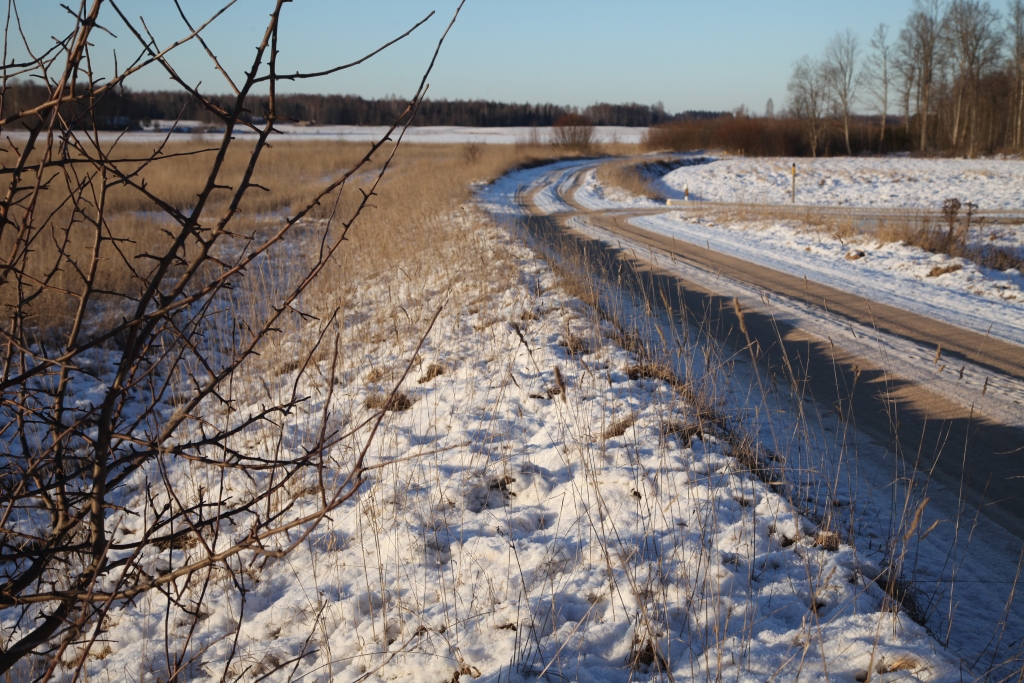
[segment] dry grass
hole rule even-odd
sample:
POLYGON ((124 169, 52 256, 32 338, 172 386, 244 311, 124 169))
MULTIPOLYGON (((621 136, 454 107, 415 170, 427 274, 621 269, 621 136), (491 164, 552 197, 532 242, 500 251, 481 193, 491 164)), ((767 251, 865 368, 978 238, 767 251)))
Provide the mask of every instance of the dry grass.
POLYGON ((444 366, 437 364, 430 364, 425 373, 418 381, 419 384, 423 384, 432 380, 439 376, 443 375, 445 370, 444 366))
POLYGON ((861 213, 840 208, 767 204, 742 204, 719 206, 696 202, 687 207, 689 214, 701 218, 708 218, 720 223, 753 223, 769 221, 790 221, 796 223, 796 228, 822 232, 842 241, 871 239, 883 243, 902 243, 932 253, 968 260, 980 266, 1002 271, 1015 268, 1024 272, 1024 252, 995 246, 974 244, 967 239, 970 231, 978 230, 984 223, 976 219, 968 230, 961 216, 950 240, 948 226, 937 213, 917 210, 896 210, 874 213, 861 213))
POLYGON ((619 188, 632 195, 650 198, 656 201, 664 201, 665 198, 644 175, 637 164, 629 162, 602 164, 596 171, 598 180, 602 186, 619 188))
POLYGON ((635 423, 636 419, 633 415, 618 419, 611 423, 608 427, 604 429, 601 435, 601 439, 604 440, 620 437, 635 423))
MULTIPOLYGON (((548 145, 403 144, 370 205, 356 223, 325 281, 335 281, 341 272, 347 282, 381 271, 400 261, 427 263, 458 234, 437 234, 451 229, 442 221, 470 199, 473 183, 491 181, 511 168, 565 156, 566 152, 548 145)), ((230 225, 233 233, 221 239, 222 253, 228 255, 278 228, 292 210, 305 205, 317 191, 366 154, 366 144, 335 141, 295 141, 280 139, 264 151, 252 181, 267 190, 249 190, 230 225)), ((178 225, 138 190, 111 182, 106 199, 105 228, 117 242, 106 242, 99 268, 98 289, 130 295, 141 289, 142 277, 153 263, 145 257, 166 247, 178 225)), ((158 160, 148 165, 130 160, 147 158, 159 143, 121 143, 104 149, 112 158, 128 160, 116 165, 123 174, 130 175, 183 214, 190 212, 213 159, 212 144, 195 138, 168 142, 158 160)), ((51 224, 57 227, 49 240, 36 244, 27 270, 41 274, 57 259, 58 243, 67 237, 66 252, 79 263, 87 263, 94 236, 62 202, 67 193, 66 181, 58 175, 42 193, 34 214, 40 216, 52 215, 51 224)), ((74 303, 70 293, 81 290, 81 278, 70 268, 54 274, 51 289, 32 302, 30 326, 43 330, 58 330, 69 321, 74 303)), ((361 198, 359 189, 368 190, 392 147, 388 144, 377 153, 375 161, 314 210, 308 221, 309 228, 332 217, 335 231, 353 213, 361 198)), ((226 187, 213 192, 204 213, 209 224, 227 212, 229 200, 247 165, 253 144, 244 138, 229 149, 219 181, 226 187)), ((303 249, 285 248, 275 257, 283 262, 275 270, 283 273, 304 262, 303 249)), ((11 305, 19 295, 12 288, 0 294, 0 305, 11 305)), ((0 253, 8 253, 14 236, 7 234, 0 237, 0 253)), ((293 248, 314 230, 298 230, 290 240, 293 248)), ((75 164, 71 173, 80 177, 92 169, 87 164, 75 164)), ((620 145, 603 151, 633 152, 636 148, 620 145)), ((0 181, 0 192, 7 192, 10 176, 0 181)), ((40 160, 41 152, 34 153, 30 163, 40 160)), ((81 157, 71 149, 70 158, 81 157)))
POLYGON ((388 395, 380 393, 371 394, 365 401, 366 408, 375 411, 379 411, 402 412, 410 409, 414 402, 405 394, 401 392, 397 392, 393 395, 388 395))
POLYGON ((957 271, 961 270, 962 266, 958 264, 952 264, 954 265, 942 266, 937 266, 931 269, 927 275, 927 277, 935 277, 957 271))

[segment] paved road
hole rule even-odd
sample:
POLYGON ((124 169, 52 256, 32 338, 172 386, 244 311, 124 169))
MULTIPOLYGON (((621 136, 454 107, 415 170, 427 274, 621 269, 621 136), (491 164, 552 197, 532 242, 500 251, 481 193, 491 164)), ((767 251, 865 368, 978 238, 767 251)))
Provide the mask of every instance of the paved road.
MULTIPOLYGON (((761 360, 771 371, 791 376, 822 406, 854 417, 858 429, 915 463, 952 491, 963 490, 966 499, 1010 532, 1024 539, 1024 428, 1000 424, 958 404, 920 384, 895 375, 875 359, 854 355, 809 330, 790 325, 755 310, 744 313, 746 330, 762 352, 761 360)), ((771 269, 696 245, 655 234, 628 224, 631 215, 651 214, 651 210, 587 210, 574 201, 575 186, 561 183, 560 197, 572 210, 546 216, 532 204, 536 191, 521 196, 525 208, 533 212, 527 226, 538 238, 556 241, 568 239, 587 244, 586 254, 612 272, 616 262, 633 261, 637 250, 622 250, 574 231, 567 223, 570 218, 581 217, 627 242, 670 257, 690 268, 694 268, 813 305, 843 317, 935 350, 941 343, 944 363, 970 362, 1009 377, 1024 378, 1024 348, 771 269)), ((692 323, 724 332, 725 341, 745 347, 731 298, 678 274, 648 264, 638 269, 638 286, 663 291, 674 310, 686 310, 692 323)))

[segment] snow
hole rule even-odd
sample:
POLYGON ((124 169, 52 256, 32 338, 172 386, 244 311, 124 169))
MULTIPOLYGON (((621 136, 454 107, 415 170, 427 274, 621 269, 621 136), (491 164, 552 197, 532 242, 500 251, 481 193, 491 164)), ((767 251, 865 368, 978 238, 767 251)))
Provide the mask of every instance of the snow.
MULTIPOLYGON (((571 188, 574 175, 583 177, 574 199, 589 210, 616 210, 643 209, 645 213, 628 219, 630 224, 689 243, 734 256, 845 291, 853 291, 866 298, 1018 344, 1024 344, 1024 275, 1017 269, 1001 271, 983 267, 962 258, 952 258, 900 243, 882 243, 868 234, 845 238, 790 220, 720 220, 669 210, 652 214, 652 201, 598 185, 592 163, 560 166, 547 172, 559 174, 558 188, 571 188), (935 269, 950 268, 951 272, 932 276, 935 269), (853 259, 854 252, 861 252, 863 257, 853 259)), ((1024 254, 1024 225, 990 225, 972 230, 972 244, 999 247, 1024 254)), ((900 163, 923 172, 922 163, 935 163, 939 173, 957 160, 884 159, 827 159, 820 162, 886 162, 893 166, 893 172, 910 173, 900 163)), ((679 187, 688 182, 693 198, 694 181, 681 174, 715 167, 715 163, 684 166, 665 175, 665 182, 679 187)), ((753 166, 770 168, 777 160, 737 160, 729 159, 719 163, 747 161, 753 166)), ((550 207, 563 200, 549 197, 537 207, 553 212, 550 207)), ((1024 162, 1005 162, 1016 171, 1024 174, 1024 162)), ((538 195, 556 194, 554 185, 545 185, 538 195)), ((1024 199, 1024 193, 1017 191, 1013 196, 1024 199)), ((542 184, 550 176, 544 175, 538 182, 542 184)), ((725 198, 723 189, 715 197, 725 198)))
MULTIPOLYGON (((784 383, 773 383, 766 395, 756 372, 741 356, 732 360, 728 374, 717 379, 715 385, 729 409, 743 415, 748 435, 777 454, 786 454, 783 479, 797 484, 792 500, 808 500, 810 516, 841 515, 840 525, 852 530, 860 555, 879 560, 892 550, 886 540, 909 521, 892 503, 907 500, 910 511, 929 497, 917 534, 910 536, 904 550, 908 561, 906 580, 921 589, 918 598, 928 628, 971 665, 1008 663, 1005 672, 1020 670, 1014 652, 1024 637, 1024 612, 1012 603, 1022 541, 963 502, 957 491, 946 489, 863 434, 828 410, 816 410, 799 395, 791 395, 784 383)), ((858 356, 875 359, 893 375, 914 381, 962 406, 969 407, 1006 424, 1024 426, 1024 382, 968 363, 962 375, 934 362, 934 350, 847 320, 801 301, 773 294, 769 300, 758 287, 735 282, 721 275, 685 265, 658 252, 633 244, 635 252, 650 256, 658 268, 673 272, 727 298, 736 297, 744 310, 757 310, 814 334, 858 356)), ((607 233, 582 215, 570 219, 574 229, 629 249, 630 243, 620 235, 607 233)), ((535 171, 541 181, 572 187, 565 175, 590 174, 588 166, 535 171)), ((658 335, 646 334, 656 345, 658 337, 671 347, 679 334, 675 322, 662 318, 658 335)), ((487 201, 498 205, 500 181, 487 201)), ((518 177, 517 184, 531 186, 530 178, 518 177)), ((507 197, 514 197, 515 188, 504 187, 507 197)), ((699 359, 690 358, 683 365, 699 365, 699 359)))
POLYGON ((582 205, 589 209, 599 210, 610 209, 637 208, 653 208, 665 205, 649 198, 632 195, 619 188, 602 186, 598 181, 596 171, 590 170, 583 173, 582 182, 575 195, 575 199, 582 205))
POLYGON ((552 214, 572 211, 572 207, 559 196, 559 190, 568 188, 572 183, 571 172, 594 165, 593 161, 565 160, 537 167, 513 170, 489 184, 483 185, 477 188, 477 198, 480 205, 493 215, 509 217, 525 215, 517 198, 538 189, 532 201, 543 213, 552 214))
MULTIPOLYGON (((542 143, 551 140, 552 127, 479 127, 457 126, 412 126, 406 131, 404 139, 411 143, 455 144, 477 143, 484 144, 528 144, 534 133, 542 143)), ((281 124, 274 127, 285 134, 275 141, 327 140, 353 142, 375 142, 388 132, 389 126, 317 125, 281 124)), ((595 126, 594 142, 605 144, 639 144, 647 129, 643 127, 595 126)), ((167 130, 174 125, 175 121, 157 121, 158 128, 154 130, 120 132, 114 131, 100 131, 100 138, 107 141, 117 139, 126 142, 157 142, 167 135, 167 130)), ((181 137, 211 141, 220 140, 222 133, 202 131, 214 128, 197 121, 179 121, 176 127, 181 131, 171 134, 171 140, 181 137)), ((235 133, 242 136, 255 134, 248 128, 240 126, 235 133)), ((16 140, 26 137, 25 131, 11 131, 11 137, 16 140)))
POLYGON ((992 159, 922 159, 902 157, 840 157, 816 159, 783 158, 713 157, 710 163, 680 167, 664 176, 663 183, 673 197, 682 197, 684 187, 689 186, 691 200, 774 204, 790 201, 792 163, 797 167, 796 203, 808 205, 834 205, 907 209, 940 209, 944 200, 953 197, 977 203, 981 210, 1024 210, 1024 161, 992 159))
POLYGON ((917 313, 1018 344, 1024 344, 1024 276, 1016 269, 1001 272, 979 266, 962 258, 951 258, 899 243, 882 243, 869 239, 842 240, 826 233, 804 229, 792 222, 764 221, 733 223, 690 217, 678 212, 630 219, 630 223, 648 230, 734 256, 844 291, 855 292, 868 299, 917 313), (955 272, 929 277, 933 268, 960 266, 955 272), (863 252, 862 258, 849 259, 855 250, 863 252))
MULTIPOLYGON (((87 680, 157 681, 167 678, 165 647, 184 650, 188 680, 220 680, 223 675, 286 680, 518 680, 622 681, 652 679, 660 666, 678 680, 727 678, 733 680, 861 678, 874 669, 872 680, 959 681, 961 663, 905 615, 885 610, 878 563, 821 529, 785 496, 754 476, 733 456, 728 434, 696 417, 696 407, 663 381, 629 376, 638 359, 612 343, 617 328, 562 291, 550 268, 503 232, 473 214, 462 218, 478 237, 477 247, 495 272, 514 272, 508 280, 475 278, 445 289, 398 285, 385 276, 365 283, 347 311, 350 344, 331 409, 354 426, 370 414, 365 402, 401 371, 430 312, 449 301, 420 352, 420 361, 403 390, 413 402, 408 411, 390 413, 369 451, 370 476, 360 495, 332 514, 294 552, 278 562, 244 554, 234 563, 235 579, 218 566, 202 594, 180 582, 175 605, 156 592, 114 609, 104 628, 102 649, 84 665, 87 680), (396 324, 380 302, 406 303, 405 342, 383 345, 396 324), (425 380, 430 363, 443 367, 443 374, 425 380), (187 608, 200 614, 194 633, 187 608)), ((297 435, 323 410, 326 388, 314 381, 322 366, 297 378, 295 370, 266 380, 311 396, 309 406, 288 418, 297 435)), ((170 465, 170 485, 187 501, 218 478, 196 462, 170 465)), ((551 169, 514 173, 482 191, 484 203, 507 204, 551 169)), ((142 510, 167 500, 153 468, 128 482, 127 509, 142 510)), ((153 551, 144 561, 154 573, 200 549, 153 551)), ((309 513, 319 498, 296 485, 296 504, 281 521, 309 513)), ((131 519, 114 514, 125 541, 141 532, 131 519)), ((340 446, 332 456, 342 477, 353 455, 340 446)), ((244 525, 224 525, 221 544, 245 535, 244 525)), ((10 635, 16 612, 0 612, 5 635, 10 635)), ((239 445, 258 443, 260 433, 243 433, 239 445)), ((279 444, 301 453, 301 437, 279 444)), ((82 374, 80 395, 88 395, 90 377, 82 374)), ((356 446, 367 439, 365 427, 355 436, 356 446)))

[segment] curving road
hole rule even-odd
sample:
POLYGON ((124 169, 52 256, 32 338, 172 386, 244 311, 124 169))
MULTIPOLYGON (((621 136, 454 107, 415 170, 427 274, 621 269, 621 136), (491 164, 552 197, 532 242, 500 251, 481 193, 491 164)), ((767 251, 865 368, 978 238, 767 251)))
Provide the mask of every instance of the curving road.
POLYGON ((606 267, 625 260, 637 268, 641 286, 665 292, 672 309, 685 311, 690 324, 719 331, 722 339, 740 349, 752 342, 761 365, 774 375, 790 378, 800 392, 847 420, 855 420, 857 428, 952 491, 960 491, 965 499, 1018 538, 1024 538, 1024 358, 1023 347, 782 272, 698 245, 645 230, 629 223, 631 218, 677 209, 587 209, 574 199, 582 174, 595 166, 594 161, 549 175, 546 180, 519 195, 528 228, 538 239, 556 241, 568 237, 589 244, 586 254, 606 267), (741 323, 732 304, 736 290, 758 291, 776 306, 804 310, 802 316, 777 316, 771 307, 747 307, 741 323), (823 318, 850 326, 846 341, 820 327, 823 318), (963 381, 965 369, 979 379, 971 392, 955 379, 958 367, 963 381), (864 344, 854 329, 866 330, 872 343, 864 344), (935 368, 951 368, 940 378, 935 368))

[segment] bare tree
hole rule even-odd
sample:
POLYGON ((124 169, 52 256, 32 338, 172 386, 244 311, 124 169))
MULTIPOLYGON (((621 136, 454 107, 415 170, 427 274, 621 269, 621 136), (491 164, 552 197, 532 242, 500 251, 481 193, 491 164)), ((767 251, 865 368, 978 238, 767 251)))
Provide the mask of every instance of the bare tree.
POLYGON ((806 56, 796 62, 787 87, 790 99, 789 108, 794 116, 803 121, 812 156, 816 157, 818 146, 825 128, 824 118, 827 107, 827 81, 822 66, 806 56))
POLYGON ((915 0, 914 10, 908 18, 906 26, 900 32, 901 52, 913 65, 914 83, 916 91, 916 111, 919 129, 919 148, 923 153, 928 147, 928 121, 932 107, 937 68, 939 64, 939 42, 942 24, 942 7, 939 0, 915 0))
POLYGON ((843 33, 837 33, 828 44, 825 51, 822 68, 831 101, 834 108, 842 117, 846 154, 852 154, 849 123, 851 109, 856 100, 858 84, 857 73, 857 63, 859 50, 857 37, 848 30, 843 33))
POLYGON ((916 88, 917 72, 917 63, 912 44, 904 39, 906 35, 901 32, 900 39, 896 44, 893 65, 894 73, 896 77, 895 84, 899 96, 905 131, 909 138, 913 96, 916 88))
POLYGON ((1010 67, 1013 77, 1015 105, 1012 109, 1011 126, 1011 143, 1014 149, 1021 150, 1024 146, 1024 0, 1008 0, 1008 45, 1010 53, 1010 67))
POLYGON ((979 88, 982 76, 996 64, 1000 55, 1001 37, 997 29, 999 15, 988 4, 972 0, 954 0, 949 7, 943 21, 943 46, 949 56, 954 72, 952 85, 954 96, 951 133, 953 150, 959 150, 965 143, 968 156, 974 156, 978 111, 979 88))
POLYGON ((594 142, 594 127, 592 123, 587 117, 577 114, 566 114, 555 121, 552 128, 553 144, 571 151, 586 153, 590 151, 594 142))
MULTIPOLYGON (((398 146, 382 150, 390 136, 409 122, 424 93, 432 62, 402 115, 353 167, 341 170, 288 217, 263 230, 240 227, 237 219, 246 193, 266 190, 254 175, 280 119, 276 97, 280 81, 309 79, 355 66, 422 25, 430 16, 361 60, 312 73, 280 73, 278 38, 284 0, 276 0, 248 71, 231 78, 201 34, 234 0, 195 27, 181 14, 187 30, 179 41, 160 47, 141 20, 130 20, 113 1, 94 0, 71 11, 71 28, 48 48, 25 45, 30 59, 1 66, 3 90, 15 77, 29 76, 46 85, 48 97, 0 119, 0 128, 10 145, 0 167, 7 189, 0 204, 0 291, 4 308, 0 334, 4 349, 0 412, 0 610, 6 610, 0 655, 0 675, 31 661, 31 679, 50 680, 71 657, 82 667, 109 611, 150 591, 180 601, 183 585, 207 586, 215 569, 238 579, 241 566, 286 555, 307 537, 327 514, 359 491, 366 469, 365 456, 385 410, 369 418, 363 444, 344 462, 332 449, 346 437, 331 414, 329 392, 312 434, 298 456, 279 449, 269 453, 244 447, 240 439, 257 430, 272 442, 287 437, 288 419, 307 399, 295 389, 267 393, 259 408, 240 408, 240 376, 268 349, 287 320, 303 321, 315 331, 295 361, 300 376, 318 364, 331 374, 338 355, 329 351, 337 311, 315 316, 304 295, 345 242, 347 233, 371 199, 398 146), (146 158, 125 158, 117 141, 101 137, 91 107, 145 67, 160 68, 219 121, 220 139, 200 150, 167 153, 165 140, 146 158), (170 62, 182 45, 198 41, 235 95, 228 108, 219 106, 186 82, 170 62), (145 170, 185 154, 208 160, 200 192, 186 203, 156 193, 144 179, 145 170), (128 192, 165 217, 164 229, 151 228, 141 241, 124 236, 114 225, 110 205, 116 192, 128 192), (243 307, 240 292, 253 273, 281 274, 275 264, 303 235, 316 245, 297 271, 275 280, 269 295, 243 307), (134 55, 107 74, 96 72, 93 35, 116 22, 117 33, 135 41, 134 55), (350 179, 383 154, 382 163, 350 214, 333 210, 350 179), (246 98, 257 86, 270 89, 262 125, 247 124, 246 98), (295 507, 285 495, 293 486, 318 481, 319 503, 295 507), (231 174, 225 161, 241 129, 247 129, 248 162, 231 174), (41 316, 45 301, 70 301, 66 319, 41 316), (190 472, 202 482, 188 491, 172 484, 172 473, 190 472), (114 287, 103 270, 116 269, 126 284, 114 287), (124 507, 131 494, 146 501, 142 509, 124 507)), ((176 681, 182 676, 184 654, 168 661, 168 675, 176 681)), ((198 621, 198 608, 182 605, 198 621)), ((8 41, 21 34, 10 27, 8 41)))
POLYGON ((889 105, 889 95, 892 82, 893 58, 894 48, 888 41, 888 26, 884 23, 880 23, 875 29, 870 42, 871 51, 867 57, 862 75, 864 83, 872 97, 875 111, 881 116, 881 122, 880 143, 884 143, 889 105))

